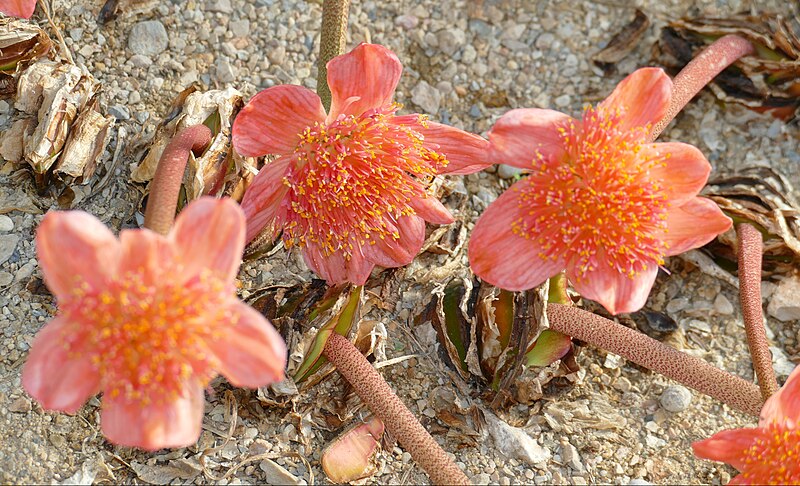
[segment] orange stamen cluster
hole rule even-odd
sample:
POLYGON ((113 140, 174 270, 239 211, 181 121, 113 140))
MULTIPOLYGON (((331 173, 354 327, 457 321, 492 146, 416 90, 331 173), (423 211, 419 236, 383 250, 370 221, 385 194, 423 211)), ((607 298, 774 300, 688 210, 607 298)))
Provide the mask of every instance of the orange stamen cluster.
POLYGON ((288 246, 314 244, 319 246, 326 255, 342 251, 347 259, 364 244, 374 244, 375 238, 398 238, 397 221, 401 216, 415 214, 409 203, 413 198, 424 198, 429 181, 448 163, 443 155, 426 147, 420 129, 425 127, 425 119, 418 115, 394 117, 399 105, 393 105, 387 108, 372 110, 360 115, 341 115, 330 124, 318 123, 302 132, 300 143, 293 155, 295 163, 283 181, 289 187, 288 201, 279 217, 284 220, 284 240, 288 246))
MULTIPOLYGON (((216 358, 208 351, 208 344, 220 335, 222 325, 229 326, 235 318, 226 311, 225 302, 234 290, 215 277, 205 274, 186 282, 160 282, 156 285, 147 283, 141 272, 128 272, 100 289, 94 289, 85 282, 75 285, 71 298, 59 303, 60 310, 69 323, 64 332, 64 342, 71 353, 88 354, 101 377, 101 387, 108 396, 141 405, 161 405, 176 400, 190 382, 204 386, 215 376, 216 358)), ((182 274, 175 269, 174 275, 182 274)))
POLYGON ((665 230, 665 217, 668 204, 662 186, 648 177, 648 170, 663 162, 649 159, 640 151, 648 133, 647 128, 621 129, 621 114, 590 107, 585 110, 582 122, 570 122, 559 129, 565 154, 562 158, 548 160, 538 153, 533 161, 533 170, 520 189, 519 205, 527 214, 513 224, 512 231, 516 234, 532 240, 542 249, 540 256, 547 259, 566 258, 575 270, 578 279, 587 272, 598 270, 601 265, 631 277, 646 269, 649 264, 662 264, 665 246, 657 236, 665 230))
POLYGON ((773 423, 761 430, 764 431, 744 453, 744 465, 740 479, 744 479, 743 484, 800 484, 800 429, 792 430, 777 424, 773 423))

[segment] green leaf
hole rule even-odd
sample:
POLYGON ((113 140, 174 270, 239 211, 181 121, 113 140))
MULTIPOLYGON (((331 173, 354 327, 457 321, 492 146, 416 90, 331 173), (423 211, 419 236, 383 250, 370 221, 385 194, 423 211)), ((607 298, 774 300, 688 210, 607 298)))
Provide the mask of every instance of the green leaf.
POLYGON ((571 349, 571 338, 564 334, 548 329, 542 331, 530 350, 526 354, 526 366, 547 366, 561 358, 571 349))

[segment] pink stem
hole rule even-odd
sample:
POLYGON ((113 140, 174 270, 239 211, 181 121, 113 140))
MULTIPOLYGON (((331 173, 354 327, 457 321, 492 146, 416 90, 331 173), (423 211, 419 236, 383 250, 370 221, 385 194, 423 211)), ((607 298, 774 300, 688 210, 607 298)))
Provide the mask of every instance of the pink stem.
POLYGON ((211 141, 211 130, 204 125, 196 125, 183 129, 175 135, 165 148, 160 158, 156 172, 150 186, 150 192, 143 226, 163 235, 168 233, 174 220, 180 188, 190 151, 200 151, 211 141))
POLYGON ((779 389, 775 376, 764 324, 761 295, 762 235, 757 229, 745 222, 737 226, 739 279, 740 285, 739 292, 749 349, 763 399, 767 399, 779 389))
POLYGON ((558 304, 548 304, 548 318, 551 329, 563 333, 619 355, 639 365, 660 373, 668 377, 725 403, 741 411, 758 416, 764 403, 758 388, 752 383, 709 365, 707 362, 679 351, 636 331, 599 316, 575 307, 558 304))
POLYGON ((674 79, 670 104, 666 115, 653 128, 650 135, 650 140, 654 141, 666 127, 694 96, 715 77, 726 68, 740 58, 754 52, 754 48, 750 42, 743 38, 735 35, 727 35, 717 40, 705 49, 682 69, 674 79))
POLYGON ((360 398, 368 407, 385 425, 388 430, 411 455, 416 462, 430 477, 433 484, 469 484, 468 479, 424 428, 388 385, 381 376, 351 342, 341 335, 334 333, 328 338, 323 352, 327 358, 337 369, 340 374, 352 385, 360 398))

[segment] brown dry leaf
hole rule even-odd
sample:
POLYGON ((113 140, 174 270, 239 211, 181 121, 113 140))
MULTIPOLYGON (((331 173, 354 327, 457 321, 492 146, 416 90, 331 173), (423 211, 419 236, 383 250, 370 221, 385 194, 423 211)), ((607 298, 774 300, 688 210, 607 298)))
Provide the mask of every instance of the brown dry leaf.
POLYGON ((47 54, 52 46, 52 41, 46 33, 34 23, 29 21, 10 17, 2 17, 0 21, 0 73, 7 75, 12 75, 19 71, 20 66, 30 61, 41 57, 47 54))
POLYGON ((646 31, 650 24, 650 20, 645 13, 637 9, 633 20, 622 28, 619 32, 614 35, 605 48, 592 56, 593 62, 606 71, 611 71, 616 63, 622 59, 634 49, 646 31))
POLYGON ((174 102, 170 114, 160 123, 144 157, 138 167, 133 171, 132 178, 135 182, 146 182, 151 180, 154 174, 159 160, 167 144, 181 128, 205 123, 212 131, 212 139, 208 147, 200 157, 190 155, 187 170, 183 183, 185 203, 206 194, 217 195, 227 195, 241 199, 246 185, 257 172, 258 158, 242 157, 232 149, 231 132, 234 118, 244 105, 242 94, 237 90, 230 87, 224 90, 213 90, 202 92, 192 87, 181 93, 174 102))
POLYGON ((56 175, 63 180, 68 179, 79 184, 89 179, 93 174, 109 140, 110 133, 115 121, 114 117, 100 113, 98 106, 97 98, 94 98, 84 110, 79 113, 70 131, 62 153, 54 170, 56 175))
POLYGON ((760 112, 769 112, 774 116, 785 120, 794 116, 800 104, 800 20, 797 16, 766 13, 756 15, 738 14, 725 18, 686 18, 675 21, 662 30, 660 39, 654 50, 654 57, 662 64, 676 71, 682 68, 705 47, 718 38, 728 34, 736 34, 749 40, 756 48, 756 53, 742 58, 715 78, 709 87, 720 100, 738 103, 760 112))

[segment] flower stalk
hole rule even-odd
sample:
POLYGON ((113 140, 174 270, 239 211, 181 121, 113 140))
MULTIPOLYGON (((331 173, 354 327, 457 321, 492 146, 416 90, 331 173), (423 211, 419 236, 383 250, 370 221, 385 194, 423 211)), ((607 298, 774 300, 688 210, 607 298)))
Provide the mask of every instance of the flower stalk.
POLYGON ((324 350, 325 355, 347 381, 352 385, 361 399, 378 418, 382 421, 390 432, 409 453, 419 466, 427 472, 434 484, 470 484, 467 478, 391 389, 381 376, 350 341, 339 334, 333 333, 327 341, 324 350))
POLYGON ((203 124, 185 128, 178 132, 165 148, 160 159, 151 185, 149 198, 145 214, 144 227, 166 236, 172 226, 175 216, 181 183, 190 151, 198 151, 207 146, 211 139, 211 130, 203 124))
POLYGON ((327 62, 344 52, 346 41, 346 35, 350 3, 350 0, 324 0, 323 6, 319 56, 318 61, 317 92, 326 110, 330 110, 331 102, 331 93, 327 78, 327 62))
POLYGON ((740 58, 754 52, 754 47, 749 41, 736 35, 726 35, 711 44, 681 70, 673 80, 673 88, 669 107, 666 114, 652 129, 650 135, 650 140, 654 141, 666 127, 694 96, 708 84, 713 78, 740 58))
POLYGON ((762 237, 761 233, 751 225, 744 223, 737 226, 739 282, 740 282, 739 293, 748 344, 759 386, 764 400, 773 395, 779 388, 776 380, 764 324, 761 295, 762 237))
POLYGON ((660 373, 667 377, 721 401, 738 410, 757 416, 762 408, 763 402, 758 387, 754 384, 712 366, 703 360, 681 352, 645 335, 597 315, 574 307, 557 304, 548 304, 548 314, 550 329, 563 333, 619 355, 639 365, 660 373))

